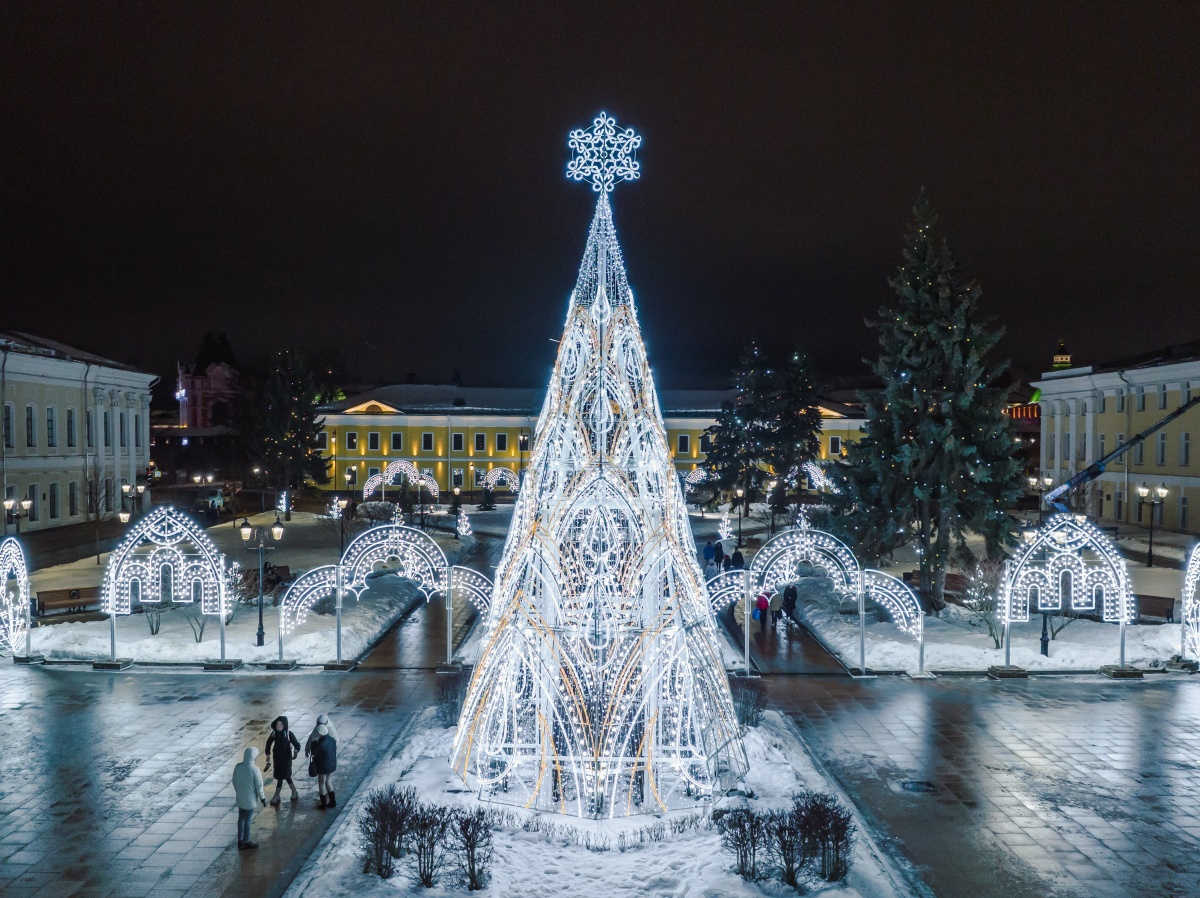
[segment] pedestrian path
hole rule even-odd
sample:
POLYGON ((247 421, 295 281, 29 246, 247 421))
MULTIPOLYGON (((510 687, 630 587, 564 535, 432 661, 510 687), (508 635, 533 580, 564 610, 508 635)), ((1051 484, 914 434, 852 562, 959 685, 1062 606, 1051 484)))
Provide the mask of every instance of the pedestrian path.
MULTIPOLYGON (((820 644, 807 628, 785 617, 773 628, 770 623, 769 615, 764 628, 762 621, 751 620, 750 636, 751 663, 760 674, 846 675, 846 671, 839 661, 820 644)), ((744 642, 743 622, 744 614, 743 603, 738 602, 722 614, 722 622, 739 652, 743 652, 744 642)))

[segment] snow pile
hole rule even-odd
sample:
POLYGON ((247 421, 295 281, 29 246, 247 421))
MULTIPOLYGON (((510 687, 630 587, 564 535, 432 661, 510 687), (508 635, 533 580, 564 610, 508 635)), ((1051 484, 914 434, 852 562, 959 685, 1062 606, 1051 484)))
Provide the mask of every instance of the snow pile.
MULTIPOLYGON (((704 823, 677 835, 668 828, 662 842, 636 839, 636 831, 679 815, 655 815, 611 821, 589 821, 544 814, 527 830, 519 825, 505 827, 494 834, 495 857, 491 883, 485 894, 501 896, 561 896, 600 895, 611 898, 669 895, 681 898, 743 898, 796 893, 774 880, 748 884, 732 872, 732 856, 722 850, 718 831, 704 823), (569 835, 579 831, 595 845, 609 847, 591 851, 569 835)), ((415 787, 424 802, 470 805, 478 802, 448 766, 448 758, 455 730, 437 727, 431 709, 422 716, 415 731, 386 758, 356 795, 324 849, 316 853, 288 891, 288 898, 310 895, 331 897, 419 895, 437 897, 466 894, 448 871, 433 890, 419 887, 404 867, 388 882, 361 872, 355 822, 367 791, 393 783, 415 787)), ((744 741, 752 766, 740 789, 754 796, 724 799, 722 805, 748 804, 759 811, 789 805, 791 793, 806 789, 837 792, 814 765, 793 726, 777 712, 768 711, 761 726, 748 731, 744 741)), ((814 884, 809 893, 841 898, 892 898, 912 893, 859 820, 859 833, 849 880, 839 884, 814 884)), ((708 806, 697 803, 697 811, 707 820, 708 806)), ((484 807, 506 809, 503 805, 484 803, 484 807)), ((515 809, 520 819, 532 819, 515 809)))
MULTIPOLYGON (((1097 671, 1100 666, 1119 662, 1119 626, 1080 618, 1071 622, 1050 642, 1048 658, 1040 655, 1041 615, 1031 615, 1031 621, 1011 625, 1011 664, 1031 670, 1097 671)), ((1004 648, 996 649, 985 624, 961 606, 949 605, 939 617, 925 616, 925 670, 984 671, 990 666, 1004 664, 1004 648)), ((814 585, 801 593, 796 612, 827 646, 833 649, 847 666, 857 668, 859 657, 859 619, 855 599, 843 600, 831 590, 814 585)), ((868 669, 917 671, 918 667, 918 647, 916 639, 905 634, 889 621, 881 621, 869 606, 866 627, 866 662, 868 669)), ((1126 629, 1126 663, 1143 668, 1159 667, 1180 650, 1180 628, 1177 624, 1132 624, 1126 629)))
MULTIPOLYGON (((197 643, 187 617, 195 612, 180 608, 163 613, 160 633, 150 636, 146 614, 119 616, 117 624, 117 655, 145 662, 200 662, 219 657, 219 621, 215 615, 208 617, 201 642, 197 643)), ((415 582, 391 574, 371 579, 369 587, 358 600, 348 591, 343 603, 343 657, 355 658, 399 618, 425 599, 415 582)), ((50 660, 92 660, 109 658, 110 648, 109 621, 53 624, 33 630, 32 649, 50 660)), ((226 627, 226 656, 249 662, 266 662, 278 658, 278 609, 267 604, 264 609, 265 646, 255 646, 258 619, 256 606, 239 605, 233 622, 226 627)), ((333 614, 320 615, 311 610, 302 626, 286 636, 284 656, 304 664, 322 664, 335 656, 335 624, 333 614)))

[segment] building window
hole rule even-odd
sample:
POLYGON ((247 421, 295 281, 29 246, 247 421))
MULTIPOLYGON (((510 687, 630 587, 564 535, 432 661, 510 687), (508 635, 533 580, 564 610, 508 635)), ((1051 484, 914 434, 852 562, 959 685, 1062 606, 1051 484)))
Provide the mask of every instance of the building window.
POLYGON ((30 508, 28 512, 28 521, 33 522, 38 521, 40 516, 40 492, 37 484, 31 484, 28 488, 27 495, 31 502, 30 508))
POLYGON ((1118 391, 1116 395, 1116 410, 1119 414, 1125 411, 1125 395, 1124 391, 1118 391))
POLYGON ((1144 465, 1144 451, 1145 445, 1144 440, 1135 445, 1135 465, 1144 465))
POLYGON ((1101 394, 1098 398, 1097 410, 1099 414, 1104 414, 1106 410, 1106 398, 1104 394, 1101 394))
POLYGON ((78 482, 73 481, 68 483, 68 510, 71 517, 79 515, 79 487, 78 482))
POLYGON ((328 448, 329 436, 327 431, 322 430, 317 434, 315 442, 315 448, 321 450, 325 450, 328 448))
POLYGON ((690 436, 687 434, 679 434, 677 438, 677 453, 680 455, 686 455, 690 454, 690 436))
POLYGON ((481 453, 486 451, 486 434, 477 432, 474 436, 474 446, 475 452, 481 453))
POLYGON ((3 410, 3 442, 5 447, 10 449, 15 447, 14 425, 14 408, 12 404, 5 404, 3 410))
POLYGON ((35 411, 34 406, 30 405, 26 407, 26 426, 27 448, 36 448, 36 436, 35 411))
POLYGON ((106 478, 104 482, 104 504, 106 512, 112 512, 114 509, 114 501, 115 495, 114 482, 114 478, 106 478))
POLYGON ((1067 431, 1063 436, 1063 454, 1064 460, 1069 460, 1071 457, 1071 432, 1067 431))
POLYGON ((127 417, 125 412, 121 411, 119 414, 119 444, 121 448, 126 448, 128 444, 127 439, 127 417))
POLYGON ((1184 382, 1182 386, 1182 394, 1181 398, 1183 405, 1191 401, 1192 396, 1191 383, 1189 382, 1184 382))
POLYGON ((103 430, 104 448, 112 448, 111 414, 107 409, 103 414, 103 430))
POLYGON ((88 409, 85 414, 85 444, 88 449, 95 449, 94 419, 94 410, 88 409))
POLYGON ((422 451, 426 452, 430 452, 434 451, 434 434, 431 432, 422 432, 422 451))
POLYGON ((59 485, 56 481, 49 485, 48 498, 48 514, 50 519, 57 519, 59 516, 59 485))
POLYGON ((380 468, 376 467, 368 467, 368 478, 376 476, 380 474, 380 468))
POLYGON ((1167 386, 1164 384, 1158 386, 1158 408, 1164 411, 1167 407, 1167 386))
POLYGON ((463 469, 459 468, 453 468, 451 474, 451 486, 462 488, 464 481, 463 469))
POLYGON ((1190 526, 1188 498, 1181 495, 1179 509, 1179 523, 1180 529, 1187 530, 1190 526))
POLYGON ((839 436, 831 436, 829 439, 829 451, 831 457, 839 457, 842 449, 842 438, 839 436))
POLYGON ((483 486, 486 475, 486 471, 481 467, 476 467, 473 469, 474 473, 474 486, 478 488, 483 486))
POLYGON ((1136 509, 1136 522, 1140 524, 1143 520, 1143 510, 1144 502, 1138 501, 1136 509))
POLYGON ((1116 520, 1123 520, 1123 492, 1120 490, 1116 490, 1115 495, 1114 516, 1116 520))
POLYGON ((403 432, 393 432, 391 435, 391 450, 395 452, 401 452, 403 449, 403 432))
POLYGON ((1190 463, 1190 433, 1185 432, 1181 434, 1180 438, 1179 459, 1180 466, 1188 466, 1190 463))
POLYGON ((1056 436, 1054 432, 1049 432, 1047 438, 1047 457, 1052 460, 1055 458, 1055 438, 1056 436))
POLYGON ((68 448, 76 448, 76 414, 74 408, 68 408, 66 415, 66 439, 68 448))
POLYGON ((456 452, 460 452, 464 451, 464 433, 452 433, 452 451, 456 452))
POLYGON ((1145 387, 1138 387, 1136 390, 1136 411, 1145 411, 1145 387))
POLYGON ((1103 433, 1098 433, 1098 457, 1102 458, 1106 453, 1106 435, 1103 433))
POLYGON ((699 445, 699 451, 703 454, 707 454, 711 452, 711 437, 709 434, 705 433, 700 436, 699 445))
POLYGON ((368 452, 376 452, 380 451, 380 434, 377 432, 368 432, 368 452))
POLYGON ((345 434, 345 449, 348 451, 357 451, 358 433, 355 431, 347 431, 345 434))
POLYGON ((1166 453, 1167 435, 1159 432, 1156 445, 1156 465, 1163 466, 1166 462, 1166 453))
POLYGON ((507 452, 507 443, 508 433, 496 433, 496 451, 499 453, 507 452))
POLYGON ((140 414, 134 414, 133 418, 134 440, 134 444, 135 448, 141 448, 142 444, 141 431, 140 414))
POLYGON ((46 412, 47 440, 47 448, 57 448, 57 443, 56 410, 51 407, 47 407, 46 412))
POLYGON ((524 432, 519 434, 518 441, 518 450, 521 452, 529 452, 529 434, 524 432))

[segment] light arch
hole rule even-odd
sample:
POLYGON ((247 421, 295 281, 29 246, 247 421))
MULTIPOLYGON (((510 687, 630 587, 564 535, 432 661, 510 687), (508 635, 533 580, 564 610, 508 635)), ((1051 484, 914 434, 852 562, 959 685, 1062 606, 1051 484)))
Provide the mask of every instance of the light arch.
POLYGON ((0 650, 15 657, 23 651, 27 632, 27 617, 31 596, 27 566, 20 543, 14 537, 9 537, 0 542, 0 650))

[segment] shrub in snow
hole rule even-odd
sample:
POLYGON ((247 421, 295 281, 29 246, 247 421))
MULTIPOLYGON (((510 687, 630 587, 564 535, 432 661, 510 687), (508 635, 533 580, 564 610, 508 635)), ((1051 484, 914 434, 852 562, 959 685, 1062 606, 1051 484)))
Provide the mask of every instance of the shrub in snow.
POLYGON ((758 878, 758 861, 760 849, 765 847, 767 833, 764 818, 747 809, 734 809, 720 815, 717 821, 724 849, 733 853, 735 861, 735 872, 744 878, 752 880, 758 878))
POLYGON ((963 601, 971 616, 972 621, 985 625, 996 649, 1003 648, 1003 624, 1000 618, 1000 604, 998 598, 1004 573, 1004 565, 1000 562, 985 559, 976 563, 971 572, 967 592, 963 601))
POLYGON ((470 892, 485 889, 489 881, 493 854, 492 823, 487 811, 482 808, 457 812, 451 824, 452 840, 459 868, 470 892))
POLYGON ((446 862, 449 831, 456 815, 455 809, 449 807, 421 803, 410 816, 408 848, 413 870, 420 884, 427 888, 434 886, 446 862))
POLYGON ((761 678, 755 679, 744 677, 729 677, 730 687, 738 722, 742 727, 751 727, 759 725, 767 705, 766 685, 761 678))
POLYGON ((389 879, 395 872, 396 861, 402 856, 413 813, 419 804, 415 788, 398 789, 394 784, 385 788, 374 790, 368 794, 364 808, 359 818, 360 853, 364 862, 363 873, 374 872, 383 879, 389 879))
POLYGON ((445 727, 451 727, 457 725, 470 681, 470 671, 463 669, 451 674, 440 674, 438 681, 437 710, 437 717, 440 724, 445 727))
POLYGON ((851 813, 834 795, 826 793, 806 792, 794 798, 794 811, 797 816, 802 839, 808 846, 806 850, 811 859, 812 874, 825 881, 834 882, 844 879, 850 869, 856 829, 851 813))
POLYGON ((768 856, 778 869, 782 882, 798 889, 811 864, 815 843, 805 837, 802 817, 798 803, 790 809, 772 811, 765 815, 768 856))
POLYGON ((197 643, 201 643, 208 618, 208 616, 202 613, 200 607, 194 603, 192 605, 186 606, 183 613, 192 630, 197 643))
POLYGON ((376 524, 391 523, 395 510, 395 506, 392 502, 376 501, 360 503, 357 507, 356 516, 376 524))

